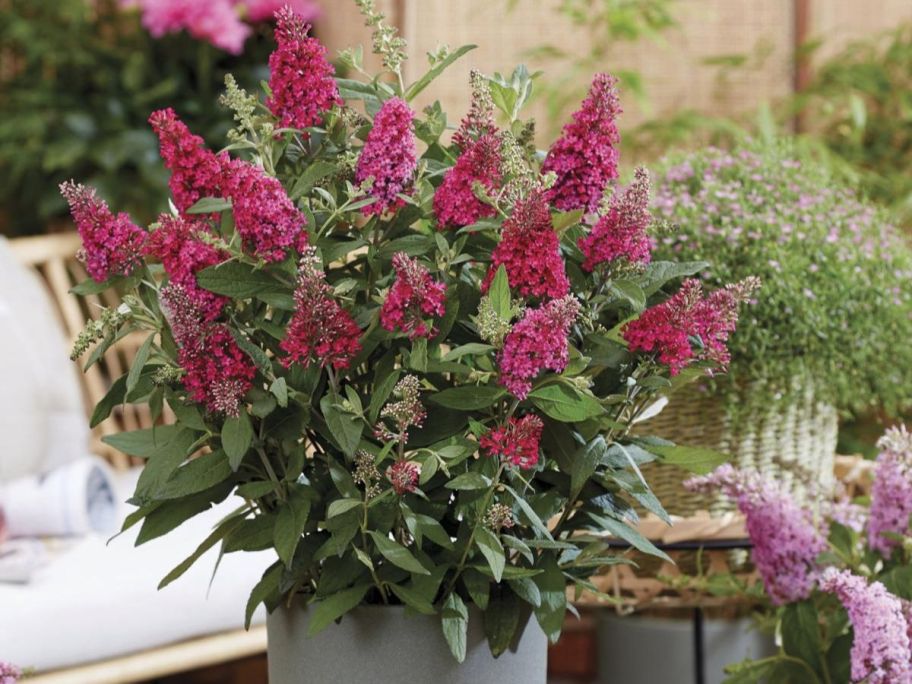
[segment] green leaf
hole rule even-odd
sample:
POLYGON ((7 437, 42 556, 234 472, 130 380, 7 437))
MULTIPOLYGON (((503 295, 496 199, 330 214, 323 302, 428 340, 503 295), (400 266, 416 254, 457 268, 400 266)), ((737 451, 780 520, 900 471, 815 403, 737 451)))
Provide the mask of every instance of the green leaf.
POLYGON ((430 396, 429 400, 447 408, 462 410, 477 410, 489 407, 506 394, 503 388, 486 385, 478 386, 460 386, 447 389, 430 396))
POLYGON ((486 560, 496 582, 500 582, 504 572, 505 564, 505 555, 503 547, 499 539, 487 528, 480 525, 476 528, 474 541, 477 546, 486 560))
POLYGON ((279 376, 270 384, 270 392, 275 396, 279 406, 283 407, 287 407, 288 403, 288 390, 286 381, 284 377, 279 376))
POLYGON ((126 379, 126 393, 129 394, 135 389, 139 381, 142 371, 150 356, 152 345, 155 335, 151 334, 145 340, 138 350, 133 360, 126 379))
POLYGON ((601 462, 607 450, 607 444, 602 436, 598 436, 580 449, 574 455, 571 467, 571 481, 570 492, 571 498, 576 498, 588 480, 596 471, 597 467, 601 462))
POLYGON ((189 430, 182 429, 177 432, 166 442, 160 442, 158 447, 146 456, 146 463, 137 482, 135 495, 131 502, 139 504, 145 503, 151 499, 161 498, 161 492, 170 477, 189 456, 189 452, 195 441, 195 433, 189 430))
POLYGON ((485 610, 489 601, 491 580, 483 574, 472 568, 466 568, 461 577, 463 583, 471 599, 480 609, 485 610))
POLYGON ((160 489, 156 495, 156 499, 169 499, 178 498, 199 492, 209 488, 225 480, 231 476, 231 469, 224 452, 219 449, 192 459, 172 473, 160 489))
POLYGON ((823 672, 823 660, 822 645, 817 610, 812 600, 806 600, 786 605, 781 618, 781 630, 783 650, 787 654, 802 660, 821 677, 823 672))
POLYGON ((295 200, 309 192, 316 182, 332 174, 336 171, 336 165, 327 161, 318 160, 309 165, 298 178, 295 182, 289 194, 292 199, 295 200))
POLYGON ((171 531, 192 517, 209 509, 213 503, 217 503, 225 499, 231 491, 231 484, 223 483, 207 490, 184 498, 171 500, 163 502, 146 516, 136 540, 137 546, 159 537, 171 531))
POLYGON ((496 349, 493 345, 481 343, 468 343, 454 348, 442 357, 442 361, 453 361, 468 355, 474 355, 485 354, 496 349))
POLYGON ((242 522, 243 518, 237 517, 231 517, 220 523, 204 541, 198 546, 196 550, 173 569, 160 581, 158 587, 159 591, 181 576, 207 551, 213 547, 238 525, 242 522))
POLYGON ((625 540, 635 548, 645 553, 667 560, 671 560, 667 554, 659 549, 638 531, 625 523, 606 516, 601 516, 589 511, 589 516, 600 526, 606 531, 618 538, 625 540))
POLYGON ((286 566, 290 567, 295 551, 303 533, 308 519, 311 505, 310 501, 307 497, 300 495, 292 495, 279 508, 274 530, 274 542, 277 553, 286 566))
POLYGON ((260 346, 249 339, 246 335, 231 327, 230 331, 232 336, 239 348, 247 354, 261 372, 265 374, 270 372, 272 368, 271 362, 267 354, 260 346))
POLYGON ((237 471, 243 458, 251 447, 254 435, 252 425, 249 416, 245 410, 241 410, 238 416, 226 419, 221 431, 221 438, 222 446, 228 458, 229 465, 233 471, 237 471))
POLYGON ((533 391, 528 395, 532 402, 547 415, 556 420, 564 422, 580 422, 603 414, 604 410, 597 400, 589 394, 584 394, 565 384, 561 383, 546 386, 533 391))
POLYGON ((582 209, 578 209, 572 211, 556 213, 552 218, 552 225, 555 232, 559 234, 563 233, 566 229, 580 221, 584 213, 582 209))
POLYGON ((613 295, 628 302, 631 308, 638 312, 643 310, 646 305, 646 295, 639 285, 631 281, 625 280, 616 280, 612 282, 610 289, 613 295))
POLYGON ((388 583, 388 588, 404 603, 421 614, 430 615, 435 615, 437 612, 433 605, 416 591, 410 588, 392 583, 388 583))
POLYGON ((348 511, 363 505, 363 501, 360 499, 355 499, 348 498, 344 499, 339 499, 332 501, 327 509, 326 518, 327 520, 342 514, 348 511))
POLYGON ((203 288, 211 292, 236 299, 248 299, 262 293, 269 292, 281 292, 286 288, 263 270, 255 270, 252 266, 234 261, 228 261, 221 264, 205 268, 196 274, 198 284, 203 288))
POLYGON ((284 569, 281 562, 277 561, 265 571, 261 579, 254 587, 248 600, 245 611, 245 629, 249 629, 252 616, 259 604, 264 602, 268 597, 277 592, 284 573, 284 569))
POLYGON ((186 431, 185 427, 174 425, 163 425, 139 430, 123 432, 103 437, 102 441, 126 454, 143 458, 147 458, 153 455, 163 447, 168 445, 177 435, 186 431))
POLYGON ((363 423, 358 417, 343 411, 336 405, 330 395, 325 395, 320 401, 320 407, 331 434, 345 455, 352 458, 360 442, 363 427, 363 423))
POLYGON ((374 530, 370 530, 369 533, 380 553, 391 563, 409 572, 425 575, 431 574, 412 554, 408 549, 384 535, 374 530))
POLYGON ((688 262, 675 262, 657 261, 649 264, 640 280, 639 285, 646 296, 650 296, 656 292, 666 283, 672 280, 693 275, 709 267, 709 263, 704 261, 688 262))
POLYGON ((464 662, 466 654, 468 610, 464 602, 454 591, 448 595, 441 612, 442 630, 446 641, 454 658, 460 663, 464 662))
POLYGON ((661 457, 661 462, 679 467, 697 474, 706 474, 722 464, 730 460, 730 456, 708 448, 677 445, 649 445, 650 451, 661 457))
POLYGON ((478 47, 474 45, 464 45, 454 51, 438 62, 426 73, 418 80, 407 88, 403 97, 408 102, 412 100, 451 65, 466 53, 478 47))
POLYGON ((506 490, 513 496, 514 500, 519 507, 522 513, 534 529, 543 537, 550 540, 552 536, 546 525, 525 498, 521 496, 511 487, 507 485, 503 485, 506 490))
POLYGON ((507 321, 511 320, 513 312, 508 276, 505 266, 502 263, 498 268, 485 296, 489 298, 494 312, 503 320, 507 321))
POLYGON ((108 392, 98 403, 93 410, 90 420, 90 428, 94 428, 109 417, 114 408, 123 403, 127 392, 126 387, 127 375, 123 375, 114 382, 108 392))
POLYGON ((537 584, 530 576, 508 580, 509 586, 518 597, 530 604, 533 608, 537 608, 541 607, 542 596, 537 584))
POLYGON ((519 599, 507 587, 501 587, 492 594, 488 607, 484 613, 484 629, 492 655, 496 657, 504 653, 513 641, 520 623, 521 611, 521 605, 519 599))
POLYGON ((398 381, 400 376, 400 371, 396 370, 384 376, 379 382, 375 381, 375 385, 374 390, 371 396, 368 412, 371 423, 375 423, 383 406, 391 394, 394 387, 398 381))
POLYGON ((313 610, 308 631, 308 636, 314 636, 324 629, 331 623, 359 605, 370 588, 370 584, 360 584, 333 594, 312 604, 313 610))
POLYGON ((206 214, 224 211, 232 208, 232 202, 228 199, 217 197, 202 197, 184 212, 188 214, 206 214))
POLYGON ((419 337, 412 342, 412 347, 409 356, 409 367, 421 373, 427 372, 428 356, 427 338, 419 337))
POLYGON ((445 484, 445 488, 456 490, 470 490, 485 489, 491 485, 491 480, 483 474, 469 471, 456 477, 445 484))
POLYGON ((566 588, 566 582, 556 560, 553 555, 549 554, 542 557, 539 567, 543 571, 534 577, 533 581, 539 590, 541 600, 539 605, 534 610, 538 622, 548 639, 554 644, 559 638, 567 609, 566 588))

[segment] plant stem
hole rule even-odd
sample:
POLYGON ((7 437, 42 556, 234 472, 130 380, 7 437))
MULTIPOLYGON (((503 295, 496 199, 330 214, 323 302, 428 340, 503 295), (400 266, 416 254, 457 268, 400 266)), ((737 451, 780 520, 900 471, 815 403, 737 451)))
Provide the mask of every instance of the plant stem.
POLYGON ((270 479, 273 483, 274 488, 278 497, 282 502, 286 501, 286 495, 276 474, 274 469, 265 452, 261 447, 257 447, 256 450, 257 451, 270 479))
MULTIPOLYGON (((365 499, 363 505, 363 513, 361 527, 361 533, 362 545, 366 554, 370 557, 368 553, 368 544, 366 531, 368 522, 367 492, 365 490, 365 499)), ((388 604, 388 596, 385 588, 382 582, 376 574, 376 570, 371 562, 370 573, 372 578, 379 591, 384 604, 388 604)))

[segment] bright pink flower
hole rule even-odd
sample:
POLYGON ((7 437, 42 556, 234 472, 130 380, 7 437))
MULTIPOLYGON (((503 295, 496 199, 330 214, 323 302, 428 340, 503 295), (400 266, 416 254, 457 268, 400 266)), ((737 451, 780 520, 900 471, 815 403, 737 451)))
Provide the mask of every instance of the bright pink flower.
POLYGON ((233 54, 241 54, 244 43, 251 32, 251 28, 242 22, 235 5, 237 0, 171 0, 122 0, 122 4, 141 8, 143 25, 154 37, 159 38, 168 33, 174 33, 185 30, 196 39, 203 40, 217 47, 233 54))
POLYGON ((394 97, 385 102, 375 116, 373 126, 362 149, 357 163, 355 177, 359 184, 372 179, 372 185, 369 194, 378 200, 362 208, 363 215, 377 215, 400 207, 405 203, 397 196, 410 188, 417 165, 416 148, 412 127, 414 114, 403 99, 394 97))
POLYGON ((827 548, 826 537, 815 521, 811 511, 798 505, 791 494, 776 483, 765 479, 751 471, 740 471, 725 463, 709 475, 690 479, 684 485, 692 491, 719 491, 735 500, 739 510, 745 515, 747 531, 753 545, 752 557, 772 603, 778 605, 804 599, 809 595, 817 578, 816 556, 827 548))
POLYGON ((494 106, 489 87, 484 75, 473 69, 470 73, 470 81, 472 93, 470 108, 452 137, 453 144, 463 150, 467 150, 473 142, 487 136, 493 136, 497 131, 494 116, 494 106))
POLYGON ((557 174, 556 182, 549 192, 549 199, 554 206, 563 211, 578 209, 595 212, 605 188, 610 181, 618 177, 618 151, 615 146, 620 142, 615 120, 621 111, 616 86, 616 79, 606 74, 597 74, 594 79, 589 94, 578 111, 573 114, 573 121, 565 125, 561 136, 552 146, 542 167, 542 173, 553 172, 557 174))
POLYGON ((243 4, 246 5, 246 18, 252 22, 271 21, 283 7, 289 7, 294 15, 298 16, 301 20, 309 22, 314 20, 321 15, 321 7, 313 0, 244 0, 243 4))
POLYGON ((305 215, 296 208, 278 179, 269 175, 259 166, 242 160, 233 160, 227 167, 224 185, 224 193, 231 198, 235 225, 235 229, 242 239, 245 249, 266 261, 281 261, 291 247, 301 248, 306 242, 305 215))
POLYGON ((169 186, 176 206, 182 214, 202 197, 223 197, 224 168, 229 162, 226 154, 216 156, 213 152, 206 147, 202 138, 191 133, 185 124, 179 120, 171 108, 155 111, 149 118, 149 122, 160 140, 161 155, 167 168, 171 171, 169 186))
POLYGON ((894 548, 900 545, 899 541, 886 535, 890 533, 904 535, 909 533, 909 521, 912 514, 912 436, 906 430, 904 426, 889 429, 877 444, 882 449, 878 457, 871 494, 870 516, 868 523, 868 545, 888 557, 894 548))
POLYGON ((441 228, 449 226, 461 227, 473 224, 482 218, 493 216, 495 212, 494 208, 478 199, 474 194, 473 185, 478 182, 489 191, 494 190, 501 182, 500 162, 501 158, 499 141, 492 135, 486 135, 471 144, 458 158, 455 165, 446 172, 442 182, 435 192, 433 200, 434 213, 441 228))
POLYGON ((313 361, 319 362, 322 368, 331 364, 336 370, 348 367, 352 359, 362 349, 359 340, 361 331, 348 312, 340 306, 332 296, 332 288, 326 281, 321 262, 313 247, 305 249, 299 265, 298 282, 294 296, 296 308, 288 327, 285 339, 280 344, 280 348, 289 355, 283 360, 286 366, 296 362, 306 367, 313 361))
POLYGON ((316 39, 307 35, 309 28, 304 18, 286 6, 276 14, 277 22, 275 32, 277 47, 269 57, 270 75, 269 85, 271 94, 266 103, 270 110, 279 120, 281 126, 302 129, 318 125, 322 122, 322 114, 334 105, 343 105, 333 78, 334 70, 327 58, 326 48, 316 39))
POLYGON ((159 227, 150 234, 144 253, 160 260, 169 278, 171 284, 179 285, 183 290, 195 303, 205 321, 213 321, 220 315, 229 298, 211 292, 200 287, 197 282, 196 275, 201 269, 221 263, 230 256, 202 239, 211 232, 205 221, 186 219, 163 213, 159 218, 159 227))
POLYGON ((888 592, 882 583, 876 581, 869 583, 862 577, 854 575, 849 570, 838 570, 831 567, 824 572, 820 584, 821 591, 835 594, 846 609, 853 629, 853 640, 850 655, 852 681, 873 684, 909 684, 912 680, 912 667, 910 663, 910 642, 908 634, 908 627, 900 600, 888 592))
POLYGON ((630 263, 647 264, 651 259, 651 243, 646 231, 651 222, 651 216, 648 205, 649 201, 649 174, 644 168, 638 168, 635 173, 635 179, 623 193, 619 191, 614 193, 608 213, 601 217, 589 234, 578 241, 578 246, 586 257, 581 267, 591 272, 600 264, 622 259, 630 263))
POLYGON ((569 330, 579 312, 579 304, 571 294, 559 299, 554 299, 539 307, 527 310, 524 316, 506 336, 503 349, 498 353, 497 362, 500 373, 499 382, 519 399, 525 399, 531 389, 531 383, 543 370, 548 369, 559 373, 565 368, 569 360, 568 339, 569 330))
POLYGON ((736 329, 739 305, 748 300, 750 295, 759 285, 759 279, 749 278, 741 282, 716 291, 704 299, 701 283, 694 279, 685 280, 680 290, 669 299, 644 311, 639 318, 626 324, 621 330, 630 350, 658 354, 659 361, 669 367, 670 375, 676 375, 693 361, 710 361, 720 368, 726 368, 730 357, 727 347, 728 336, 736 329), (701 344, 695 349, 691 338, 699 338, 701 344))
POLYGON ((402 330, 411 339, 434 336, 434 328, 425 322, 425 318, 431 316, 443 316, 445 309, 445 300, 446 288, 444 284, 433 279, 427 269, 415 259, 410 259, 404 252, 398 252, 393 257, 392 263, 397 275, 381 307, 380 319, 383 326, 387 331, 402 330))
POLYGON ((195 346, 187 345, 179 347, 178 360, 186 372, 183 378, 184 386, 192 400, 204 404, 208 411, 231 416, 238 415, 243 398, 250 389, 256 371, 249 357, 239 348, 226 325, 217 324, 208 329, 203 339, 195 346))
POLYGON ((16 684, 22 676, 22 671, 16 666, 5 661, 0 661, 0 684, 16 684))
POLYGON ((534 192, 529 196, 518 201, 510 217, 504 221, 501 240, 493 251, 491 264, 482 286, 482 292, 486 292, 500 265, 504 264, 511 289, 523 297, 550 298, 561 298, 569 292, 570 286, 560 252, 559 238, 553 228, 549 208, 542 193, 534 192))
POLYGON ((524 469, 531 469, 537 465, 539 458, 539 445, 543 428, 543 422, 539 417, 533 414, 528 414, 521 418, 511 417, 506 425, 502 425, 491 429, 479 439, 479 445, 491 455, 499 457, 503 460, 524 469))
POLYGON ((127 214, 123 212, 113 215, 105 201, 98 198, 94 189, 69 181, 59 185, 61 193, 69 204, 71 213, 83 242, 83 246, 78 255, 85 265, 88 273, 96 282, 103 282, 112 277, 128 275, 141 263, 142 248, 147 238, 146 232, 132 222, 127 214))
POLYGON ((417 487, 419 479, 421 467, 417 462, 405 460, 399 460, 388 467, 386 471, 386 475, 397 495, 401 496, 415 491, 417 487))

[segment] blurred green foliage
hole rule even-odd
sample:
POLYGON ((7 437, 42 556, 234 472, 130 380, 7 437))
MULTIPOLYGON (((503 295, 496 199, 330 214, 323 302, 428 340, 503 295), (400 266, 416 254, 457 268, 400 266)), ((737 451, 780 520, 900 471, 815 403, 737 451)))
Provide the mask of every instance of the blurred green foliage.
POLYGON ((248 40, 243 55, 237 58, 183 34, 154 39, 141 26, 136 11, 121 11, 114 0, 1 0, 0 9, 0 163, 0 233, 17 234, 44 232, 48 223, 67 213, 56 184, 73 176, 100 189, 102 196, 144 222, 165 201, 167 176, 159 160, 157 142, 146 122, 150 111, 172 105, 194 130, 210 140, 221 140, 231 124, 231 115, 214 104, 225 73, 231 70, 246 87, 267 76, 266 63, 269 51, 268 27, 263 26, 248 40))

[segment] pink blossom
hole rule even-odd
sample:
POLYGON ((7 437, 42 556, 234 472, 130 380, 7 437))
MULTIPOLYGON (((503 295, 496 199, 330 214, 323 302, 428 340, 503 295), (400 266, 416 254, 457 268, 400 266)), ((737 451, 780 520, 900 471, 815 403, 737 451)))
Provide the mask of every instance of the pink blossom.
POLYGON ((415 491, 417 487, 419 479, 421 467, 417 462, 405 460, 399 460, 388 467, 386 471, 386 475, 397 495, 401 496, 415 491))
POLYGON ((871 583, 847 570, 838 570, 832 567, 825 570, 820 581, 820 590, 835 594, 846 608, 853 630, 853 641, 850 654, 852 681, 873 684, 909 684, 912 680, 912 668, 910 664, 910 642, 908 634, 908 626, 900 600, 888 592, 882 583, 876 581, 871 583))
POLYGON ((483 218, 493 216, 495 212, 494 208, 478 199, 473 190, 473 184, 478 183, 490 192, 499 185, 502 179, 500 168, 501 155, 499 141, 492 135, 486 135, 471 143, 458 158, 455 165, 446 172, 442 182, 435 192, 433 202, 434 212, 440 227, 454 226, 459 227, 470 225, 483 218))
POLYGON ((868 524, 868 545, 888 557, 899 542, 888 534, 904 535, 909 533, 909 521, 912 514, 912 437, 903 425, 889 429, 877 444, 882 449, 878 457, 871 494, 870 516, 868 524))
POLYGON ((348 312, 340 306, 332 296, 332 288, 326 281, 321 262, 313 247, 305 249, 299 265, 298 281, 294 296, 295 310, 287 329, 286 336, 279 347, 289 355, 283 361, 286 366, 296 362, 306 367, 313 361, 318 361, 322 368, 331 364, 336 370, 346 368, 361 349, 359 339, 361 331, 348 312))
POLYGON ((470 108, 452 137, 452 141, 455 146, 463 150, 467 150, 473 142, 484 137, 493 136, 497 130, 494 117, 494 106, 489 87, 483 74, 473 69, 470 73, 470 81, 472 93, 470 108))
POLYGON ((615 120, 621 111, 616 86, 616 79, 607 74, 597 74, 594 79, 589 94, 578 111, 573 114, 573 121, 565 125, 561 136, 552 146, 542 167, 542 173, 554 172, 558 176, 549 193, 549 199, 554 206, 563 211, 578 209, 594 211, 597 207, 603 192, 609 182, 618 177, 618 152, 615 146, 620 142, 615 120))
POLYGON ((235 225, 235 229, 242 239, 245 249, 266 261, 281 261, 290 247, 301 249, 306 244, 307 236, 303 229, 306 224, 305 215, 296 208, 278 179, 269 175, 260 166, 241 160, 233 160, 226 168, 224 193, 231 198, 235 225))
POLYGON ((0 661, 0 684, 16 684, 22 676, 22 671, 16 666, 11 663, 4 661, 0 661))
MULTIPOLYGON (((275 32, 277 47, 269 57, 270 75, 269 85, 271 94, 266 103, 270 110, 279 120, 281 126, 302 129, 321 124, 323 113, 334 105, 343 104, 333 77, 334 70, 327 58, 326 48, 316 39, 307 35, 309 28, 302 16, 285 7, 276 14, 277 22, 275 32)), ((261 5, 276 4, 260 2, 261 5)))
POLYGON ((244 43, 251 32, 250 27, 243 23, 236 8, 236 0, 209 0, 205 2, 198 0, 131 0, 123 4, 140 7, 143 25, 154 37, 159 38, 168 33, 174 33, 185 30, 196 39, 203 40, 234 55, 242 52, 244 43))
POLYGON ((535 467, 539 460, 539 445, 544 423, 539 417, 533 414, 529 414, 519 418, 511 416, 506 425, 501 425, 491 429, 480 438, 479 445, 490 455, 499 457, 505 461, 524 469, 530 469, 535 467))
POLYGON ((227 253, 204 241, 204 237, 211 234, 209 227, 204 221, 189 219, 163 214, 159 218, 159 226, 150 235, 145 250, 145 254, 159 259, 164 267, 171 284, 180 286, 188 297, 192 299, 200 311, 201 318, 206 321, 212 321, 219 317, 228 299, 199 287, 195 276, 201 269, 221 263, 230 257, 227 253))
POLYGON ((355 176, 358 183, 373 179, 369 194, 377 200, 361 209, 364 216, 377 215, 400 208, 404 203, 398 195, 405 192, 411 185, 417 166, 416 146, 412 128, 414 114, 403 99, 395 97, 384 102, 374 119, 373 126, 362 149, 357 163, 355 176))
POLYGON ((114 276, 128 276, 141 262, 141 254, 147 235, 143 229, 133 223, 125 212, 114 215, 104 201, 98 198, 94 189, 69 181, 59 185, 61 193, 69 203, 71 213, 83 242, 79 257, 91 278, 97 282, 103 282, 114 276))
POLYGON ((246 18, 252 22, 271 21, 283 7, 289 7, 293 14, 308 22, 313 21, 321 15, 321 7, 313 0, 245 0, 242 4, 246 5, 246 18))
POLYGON ((206 148, 202 138, 191 133, 185 124, 179 120, 173 110, 169 108, 154 112, 149 118, 149 122, 160 140, 161 155, 167 168, 171 171, 169 186, 177 209, 183 213, 202 197, 223 197, 223 188, 224 167, 230 162, 226 154, 216 156, 212 151, 206 148))
POLYGON ((432 337, 435 333, 434 328, 426 323, 424 318, 428 316, 443 316, 445 309, 445 300, 446 288, 444 284, 433 279, 428 270, 415 259, 410 259, 404 252, 398 252, 393 257, 392 263, 397 275, 382 305, 380 313, 381 324, 387 331, 402 330, 412 339, 420 337, 432 337))
POLYGON ((670 375, 676 375, 693 361, 709 361, 724 369, 730 359, 726 341, 737 325, 739 305, 749 299, 750 295, 759 285, 759 279, 750 278, 716 291, 704 299, 701 282, 694 279, 685 280, 680 290, 669 299, 644 311, 639 318, 622 327, 622 335, 631 350, 657 354, 660 362, 669 367, 670 375), (691 341, 697 337, 701 344, 696 349, 691 341))
POLYGON ((182 381, 191 400, 204 404, 208 411, 231 416, 238 416, 242 399, 250 389, 256 371, 249 357, 239 348, 227 326, 222 324, 216 324, 209 329, 198 345, 185 344, 178 349, 178 361, 186 371, 182 381))
POLYGON ((688 480, 684 486, 693 491, 718 491, 734 499, 740 511, 745 515, 747 530, 753 546, 752 557, 772 603, 778 605, 807 598, 814 586, 818 571, 815 557, 827 548, 826 537, 815 521, 811 511, 796 504, 791 494, 776 483, 765 479, 753 471, 740 471, 725 463, 709 475, 688 480))
POLYGON ((535 192, 517 202, 510 217, 504 221, 502 238, 492 253, 492 260, 482 287, 482 292, 486 292, 500 265, 505 266, 510 287, 523 297, 550 298, 561 298, 569 292, 570 286, 560 252, 559 239, 552 226, 550 212, 543 193, 535 192))
POLYGON ((579 312, 579 304, 571 294, 562 298, 551 300, 537 308, 528 309, 524 316, 506 336, 503 349, 498 353, 497 362, 500 373, 499 382, 519 399, 525 399, 531 389, 532 382, 543 370, 548 369, 559 373, 565 368, 569 360, 568 339, 569 330, 579 312))
POLYGON ((602 216, 589 234, 578 241, 578 245, 585 257, 582 267, 588 271, 593 271, 599 264, 610 263, 618 259, 623 259, 627 262, 645 264, 651 260, 651 243, 646 231, 651 222, 651 215, 648 208, 649 198, 649 173, 643 168, 638 168, 635 173, 635 179, 623 193, 619 191, 614 193, 608 212, 602 216))

